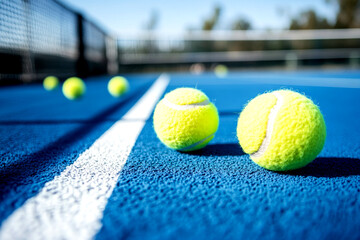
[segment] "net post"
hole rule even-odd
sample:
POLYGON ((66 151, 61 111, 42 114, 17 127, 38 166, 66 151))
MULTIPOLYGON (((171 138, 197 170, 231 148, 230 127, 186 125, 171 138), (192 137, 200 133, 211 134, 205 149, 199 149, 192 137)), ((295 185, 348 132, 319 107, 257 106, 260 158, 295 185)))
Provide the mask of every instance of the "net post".
POLYGON ((82 77, 87 77, 88 75, 88 69, 87 62, 85 56, 85 51, 84 32, 84 20, 83 16, 79 13, 77 13, 77 39, 78 43, 77 48, 78 46, 78 55, 76 63, 76 72, 77 76, 82 77))

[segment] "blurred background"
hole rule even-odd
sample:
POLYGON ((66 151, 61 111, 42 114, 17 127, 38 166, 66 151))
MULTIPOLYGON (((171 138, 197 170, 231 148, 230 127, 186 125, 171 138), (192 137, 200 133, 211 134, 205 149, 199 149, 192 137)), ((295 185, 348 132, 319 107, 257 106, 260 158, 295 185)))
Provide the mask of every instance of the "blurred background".
POLYGON ((139 0, 131 1, 109 0, 105 1, 93 0, 1 0, 0 5, 0 85, 27 83, 40 81, 49 75, 54 75, 62 79, 72 76, 86 77, 97 75, 112 75, 122 73, 137 72, 190 71, 196 75, 204 71, 211 71, 220 64, 233 71, 278 69, 290 71, 300 69, 360 69, 360 0, 314 0, 292 1, 275 0, 239 1, 232 0, 218 1, 171 1, 161 0, 153 1, 139 0))

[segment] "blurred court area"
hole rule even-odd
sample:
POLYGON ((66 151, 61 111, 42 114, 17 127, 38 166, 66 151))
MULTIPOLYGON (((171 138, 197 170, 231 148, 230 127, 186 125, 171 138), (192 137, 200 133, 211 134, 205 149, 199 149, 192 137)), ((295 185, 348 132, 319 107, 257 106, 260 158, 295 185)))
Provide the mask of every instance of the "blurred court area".
MULTIPOLYGON (((207 26, 205 21, 203 28, 178 31, 171 33, 157 31, 151 28, 127 34, 112 35, 91 19, 63 4, 59 1, 43 0, 30 1, 24 0, 7 0, 0 3, 0 84, 14 84, 23 82, 27 83, 41 80, 48 75, 54 75, 63 79, 72 76, 86 77, 96 75, 113 74, 131 72, 191 71, 195 73, 206 71, 213 71, 216 64, 223 64, 232 70, 254 70, 270 69, 293 70, 314 68, 323 69, 358 69, 360 60, 360 28, 354 28, 349 25, 344 28, 337 26, 330 28, 327 24, 325 29, 306 29, 306 24, 314 22, 313 27, 320 28, 316 24, 318 20, 311 15, 299 20, 305 27, 298 26, 299 30, 247 30, 247 25, 240 21, 240 27, 234 28, 243 30, 221 30, 207 26)), ((218 9, 215 9, 207 25, 215 24, 218 9)), ((355 10, 354 22, 359 20, 359 10, 355 10)), ((292 24, 289 29, 295 28, 292 24)))

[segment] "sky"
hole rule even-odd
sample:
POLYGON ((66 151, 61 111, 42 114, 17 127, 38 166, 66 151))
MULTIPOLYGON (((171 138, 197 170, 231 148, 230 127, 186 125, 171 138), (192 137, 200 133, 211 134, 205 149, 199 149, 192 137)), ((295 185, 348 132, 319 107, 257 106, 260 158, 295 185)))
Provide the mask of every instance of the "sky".
POLYGON ((180 33, 185 31, 190 28, 195 29, 201 29, 202 22, 211 16, 214 7, 218 5, 222 7, 222 11, 219 24, 217 28, 223 30, 230 29, 231 24, 240 16, 245 18, 251 22, 253 29, 261 30, 272 29, 283 29, 289 26, 290 16, 294 16, 302 10, 313 9, 320 15, 327 18, 331 21, 335 20, 336 10, 335 4, 328 4, 323 0, 250 0, 221 0, 216 1, 212 0, 153 0, 60 0, 68 6, 82 13, 88 18, 93 20, 110 33, 117 35, 123 35, 129 33, 134 33, 144 30, 153 12, 157 12, 159 18, 156 30, 161 32, 170 33, 180 33))

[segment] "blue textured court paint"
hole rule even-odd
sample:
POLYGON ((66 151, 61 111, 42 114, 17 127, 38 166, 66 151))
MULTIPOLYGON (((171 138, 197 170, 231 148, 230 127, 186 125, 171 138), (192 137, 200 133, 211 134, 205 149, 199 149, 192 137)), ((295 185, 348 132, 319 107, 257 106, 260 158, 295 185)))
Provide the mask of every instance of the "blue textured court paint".
POLYGON ((0 115, 0 154, 1 158, 0 169, 0 223, 16 209, 22 205, 27 199, 37 194, 46 183, 58 175, 98 138, 134 104, 148 88, 154 79, 153 77, 130 78, 131 89, 129 93, 122 98, 115 99, 108 94, 106 86, 108 78, 103 77, 94 81, 87 81, 87 92, 83 99, 74 102, 66 99, 60 92, 47 92, 39 85, 12 87, 0 89, 1 102, 0 115))
MULTIPOLYGON (((323 72, 309 71, 292 73, 276 72, 255 72, 230 74, 228 78, 218 79, 212 74, 197 76, 185 74, 174 74, 168 91, 181 86, 197 87, 205 92, 217 106, 220 114, 220 125, 218 133, 209 146, 199 152, 184 154, 165 148, 157 139, 152 127, 152 121, 147 122, 133 149, 104 212, 103 226, 96 239, 316 239, 360 239, 360 89, 316 87, 301 87, 301 78, 321 78, 360 79, 360 71, 323 72), (260 93, 287 87, 304 93, 319 105, 327 123, 328 135, 324 150, 315 161, 303 169, 287 173, 278 173, 265 170, 257 166, 241 151, 236 138, 237 117, 246 102, 260 93), (295 76, 294 85, 270 84, 277 77, 295 76), (253 83, 254 79, 258 82, 266 80, 268 84, 253 83)), ((44 91, 40 85, 0 88, 0 223, 27 199, 37 194, 41 187, 70 164, 133 105, 141 94, 156 76, 133 76, 130 80, 135 96, 124 103, 109 96, 106 91, 106 79, 88 82, 88 93, 80 102, 70 102, 58 92, 53 93, 44 91)))
MULTIPOLYGON (((241 151, 236 138, 236 127, 238 114, 246 102, 260 93, 289 86, 269 85, 251 85, 221 86, 222 79, 211 79, 219 82, 219 86, 205 85, 208 81, 202 77, 194 77, 190 79, 185 75, 175 75, 168 91, 180 86, 196 86, 205 91, 218 107, 221 117, 219 130, 215 138, 207 148, 192 154, 180 153, 166 148, 157 140, 150 120, 146 125, 135 146, 124 168, 104 214, 103 227, 96 239, 266 239, 360 239, 360 233, 360 120, 360 89, 349 89, 290 86, 290 88, 306 94, 319 104, 327 122, 328 136, 324 150, 315 161, 303 169, 287 173, 279 173, 268 171, 257 166, 241 151)), ((349 77, 341 74, 334 75, 330 77, 349 77)))

